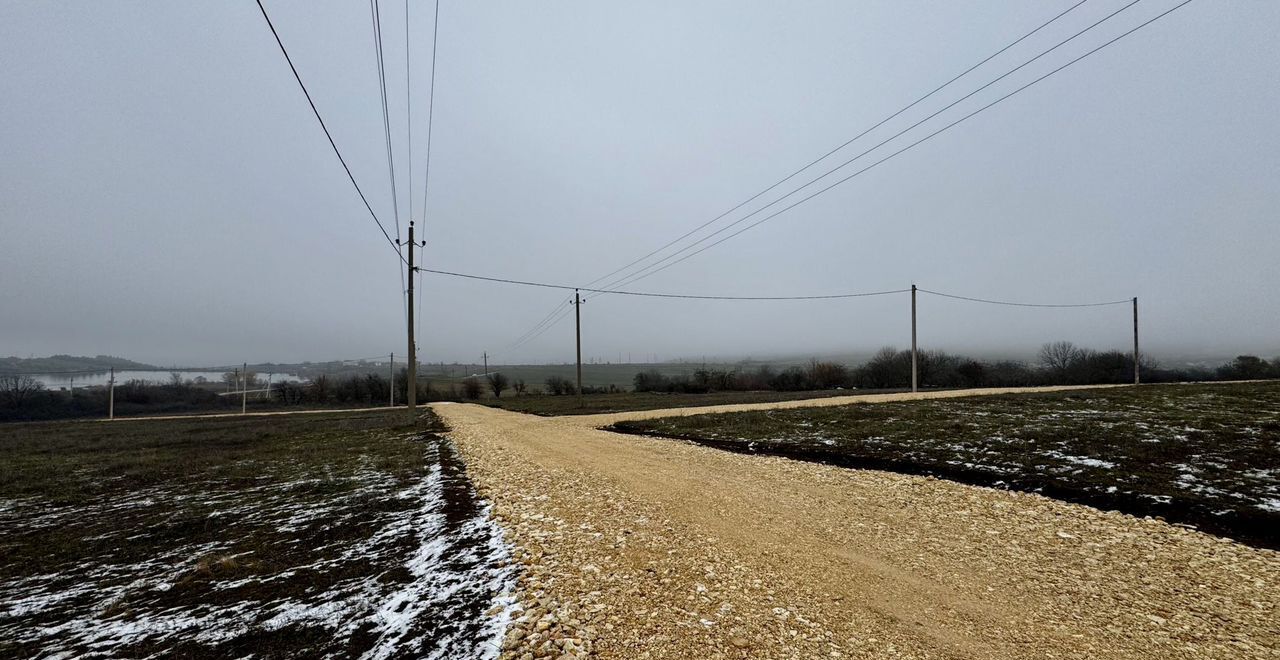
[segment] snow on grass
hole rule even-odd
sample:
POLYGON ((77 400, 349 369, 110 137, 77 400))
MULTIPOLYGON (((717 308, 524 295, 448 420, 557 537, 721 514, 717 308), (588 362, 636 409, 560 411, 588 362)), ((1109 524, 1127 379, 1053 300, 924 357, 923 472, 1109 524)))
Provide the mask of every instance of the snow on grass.
POLYGON ((1193 387, 1146 386, 1086 393, 1023 394, 773 411, 766 415, 751 412, 686 416, 616 424, 616 430, 673 436, 692 440, 713 439, 716 447, 775 454, 860 468, 886 469, 945 477, 971 483, 1036 492, 1139 515, 1151 515, 1280 548, 1280 519, 1273 518, 1280 491, 1280 383, 1197 385, 1193 387))
POLYGON ((1114 469, 1117 464, 1113 462, 1091 457, 1071 455, 1052 450, 1043 452, 1043 455, 1052 457, 1071 464, 1087 467, 1106 469, 1114 469))
POLYGON ((445 439, 430 435, 404 439, 424 446, 427 465, 415 476, 383 472, 366 463, 345 475, 288 479, 231 489, 214 481, 193 491, 188 483, 154 487, 76 508, 8 498, 0 508, 0 531, 29 533, 78 523, 85 524, 80 557, 51 571, 13 576, 11 564, 0 575, 0 652, 53 658, 244 654, 237 639, 284 633, 309 639, 309 631, 324 630, 322 648, 284 648, 287 654, 359 657, 497 658, 501 634, 512 617, 516 571, 500 528, 489 519, 489 507, 472 491, 460 459, 445 439), (208 530, 221 539, 192 542, 170 539, 172 525, 208 530), (143 553, 127 551, 131 546, 150 547, 143 553))

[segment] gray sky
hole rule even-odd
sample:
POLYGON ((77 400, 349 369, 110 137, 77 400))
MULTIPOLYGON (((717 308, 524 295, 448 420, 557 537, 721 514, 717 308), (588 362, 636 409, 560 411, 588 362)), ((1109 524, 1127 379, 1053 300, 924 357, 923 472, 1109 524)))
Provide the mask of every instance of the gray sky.
MULTIPOLYGON (((397 261, 342 172, 253 2, 7 2, 0 11, 0 355, 111 354, 160 363, 326 359, 406 352, 397 261)), ((1066 8, 1074 2, 580 2, 441 2, 430 198, 425 221, 421 214, 432 3, 411 0, 415 180, 407 172, 403 4, 387 1, 383 21, 403 228, 412 196, 429 268, 582 285, 709 220, 869 126, 1066 8)), ((919 286, 965 295, 1038 303, 1141 298, 1145 344, 1154 352, 1279 353, 1280 140, 1280 2, 1197 0, 1181 10, 893 160, 706 252, 632 285, 634 290, 735 295, 826 294, 919 286)), ((584 305, 584 354, 604 359, 856 352, 909 343, 909 301, 901 296, 819 302, 715 302, 600 296, 584 305)), ((269 0, 267 8, 356 177, 390 232, 394 227, 368 5, 269 0)), ((483 350, 509 361, 572 360, 572 317, 513 351, 507 346, 566 299, 565 293, 426 275, 423 281, 422 360, 475 360, 483 350)), ((1099 348, 1127 348, 1131 329, 1127 306, 1058 310, 993 307, 921 295, 921 344, 955 350, 1019 352, 1059 338, 1099 348)), ((802 184, 1125 4, 1118 0, 1090 0, 1067 16, 790 184, 802 184)), ((899 140, 925 134, 1173 5, 1175 0, 1146 0, 899 140)))

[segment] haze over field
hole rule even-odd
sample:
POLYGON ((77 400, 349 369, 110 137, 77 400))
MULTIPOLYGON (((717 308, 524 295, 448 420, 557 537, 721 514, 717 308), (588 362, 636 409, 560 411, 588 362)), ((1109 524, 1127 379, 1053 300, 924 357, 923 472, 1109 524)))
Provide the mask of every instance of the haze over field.
MULTIPOLYGON (((109 354, 157 364, 286 362, 405 351, 398 262, 349 184, 253 3, 0 3, 0 355, 109 354)), ((402 232, 412 203, 429 268, 582 286, 715 217, 977 62, 1075 2, 825 2, 747 5, 725 1, 698 3, 441 3, 429 204, 421 214, 432 4, 411 4, 414 185, 408 186, 403 6, 388 1, 383 20, 402 232)), ((923 287, 964 295, 1032 302, 1089 302, 1141 298, 1145 350, 1173 355, 1278 354, 1280 163, 1280 3, 1194 3, 901 156, 712 250, 631 285, 637 291, 740 295, 822 294, 923 287)), ((811 302, 698 301, 598 296, 584 306, 584 356, 678 357, 853 353, 909 343, 909 299, 899 296, 811 302)), ((361 3, 263 1, 373 210, 395 232, 369 12, 361 3)), ((420 358, 474 363, 483 350, 509 363, 572 360, 572 318, 513 351, 503 350, 566 299, 562 292, 424 275, 420 358)), ((1127 351, 1131 326, 1127 306, 1056 310, 1001 307, 921 296, 920 337, 923 346, 992 354, 1026 351, 1053 339, 1127 351)), ((1124 5, 1117 0, 1093 0, 873 134, 864 149, 1124 5)), ((972 111, 1175 4, 1143 2, 952 110, 972 111)))

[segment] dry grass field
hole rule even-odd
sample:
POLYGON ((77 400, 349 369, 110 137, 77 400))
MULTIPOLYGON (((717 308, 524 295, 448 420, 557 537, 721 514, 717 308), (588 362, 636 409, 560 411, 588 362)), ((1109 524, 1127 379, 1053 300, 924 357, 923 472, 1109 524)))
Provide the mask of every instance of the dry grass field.
POLYGON ((273 417, 56 423, 7 425, 0 440, 0 657, 223 657, 370 656, 454 657, 453 653, 488 655, 507 615, 502 594, 514 577, 500 532, 486 520, 487 509, 477 498, 451 445, 437 434, 440 424, 429 414, 417 431, 404 426, 402 413, 364 412, 273 417))

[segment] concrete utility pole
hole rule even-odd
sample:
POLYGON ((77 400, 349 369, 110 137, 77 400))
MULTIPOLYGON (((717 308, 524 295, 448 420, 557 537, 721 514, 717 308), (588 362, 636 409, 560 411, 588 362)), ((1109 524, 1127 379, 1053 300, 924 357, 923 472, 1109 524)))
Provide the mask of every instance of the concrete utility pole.
POLYGON ((414 330, 414 249, 415 245, 414 236, 414 223, 410 219, 408 231, 408 288, 407 295, 408 369, 407 398, 409 422, 412 426, 416 421, 416 407, 417 403, 416 390, 417 377, 416 366, 416 350, 414 330))
POLYGON ((1134 385, 1140 384, 1139 345, 1138 314, 1138 300, 1136 296, 1132 300, 1133 306, 1133 334, 1134 385))
POLYGON ((243 364, 242 379, 242 415, 246 413, 247 401, 247 362, 243 364))
POLYGON ((579 408, 584 406, 583 398, 582 372, 581 351, 580 309, 582 304, 577 288, 575 289, 575 297, 574 301, 575 309, 576 354, 576 367, 578 403, 579 408))
POLYGON ((389 354, 390 384, 389 388, 390 392, 389 397, 389 407, 395 407, 395 395, 394 374, 394 353, 389 354))
POLYGON ((488 373, 487 360, 487 352, 484 352, 482 357, 483 361, 483 373, 487 378, 488 373))
POLYGON ((912 392, 918 392, 918 359, 917 336, 917 310, 916 305, 917 293, 917 289, 916 285, 912 284, 911 289, 911 384, 912 392))
POLYGON ((114 367, 110 367, 109 388, 109 419, 114 419, 114 387, 115 383, 114 374, 114 367))

